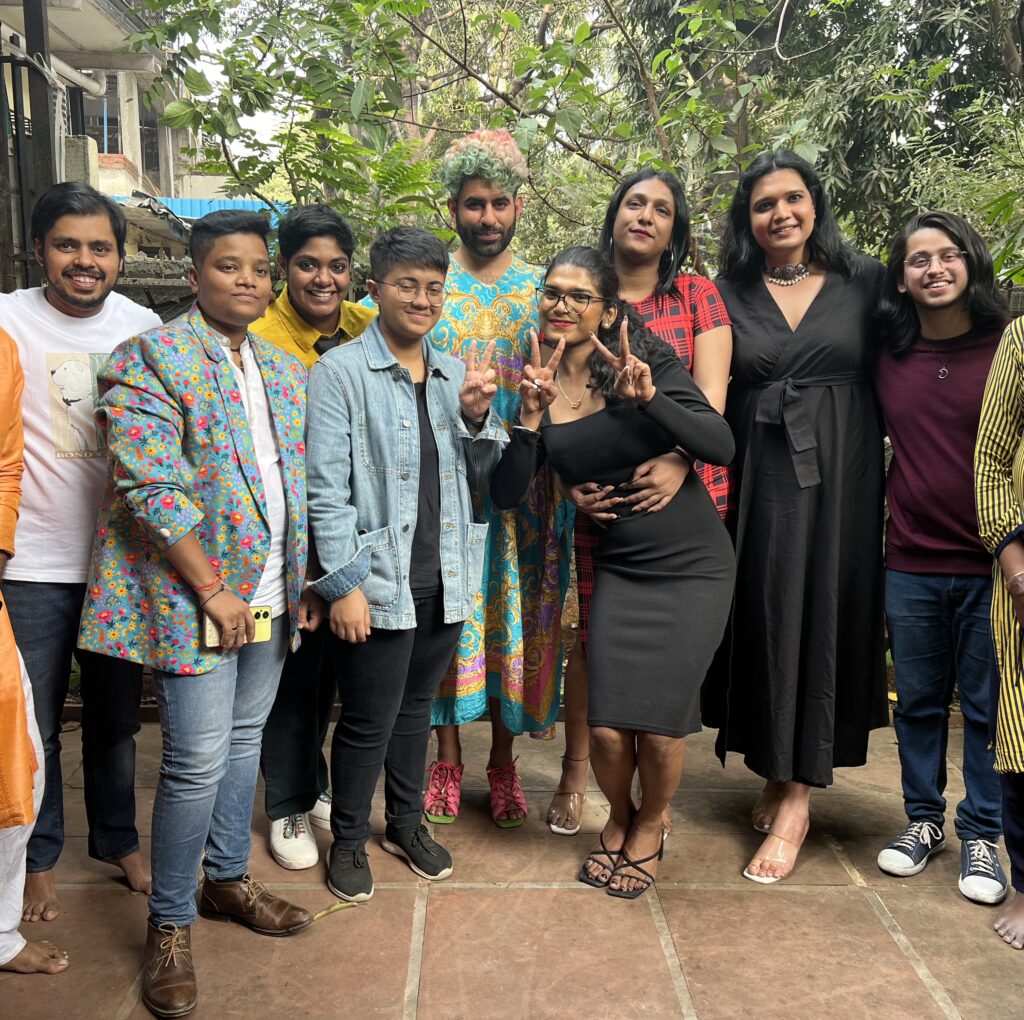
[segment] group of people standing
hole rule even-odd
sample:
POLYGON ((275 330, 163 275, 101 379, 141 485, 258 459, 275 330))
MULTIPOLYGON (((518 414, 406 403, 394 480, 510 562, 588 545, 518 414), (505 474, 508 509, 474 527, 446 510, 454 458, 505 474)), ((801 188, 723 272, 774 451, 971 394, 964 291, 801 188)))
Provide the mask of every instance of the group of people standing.
MULTIPOLYGON (((540 269, 512 255, 528 167, 507 132, 479 131, 455 142, 441 163, 458 249, 415 227, 387 229, 370 246, 366 301, 348 301, 355 241, 341 216, 324 205, 294 208, 278 226, 277 269, 286 286, 274 299, 265 219, 233 210, 204 216, 191 231, 193 308, 169 324, 112 292, 124 253, 124 214, 87 185, 59 184, 36 205, 31 230, 46 286, 1 296, 0 572, 5 566, 0 631, 0 966, 25 972, 63 970, 68 957, 49 941, 24 942, 18 921, 51 922, 60 910, 53 873, 62 847, 60 720, 72 653, 80 663, 89 855, 120 867, 132 888, 150 893, 142 998, 156 1016, 185 1016, 199 1000, 190 937, 197 914, 279 937, 303 930, 313 919, 249 875, 251 808, 262 768, 273 857, 286 869, 320 864, 311 824, 332 830, 327 886, 343 900, 365 902, 375 890, 367 847, 374 786, 385 775, 385 849, 427 881, 447 878, 454 861, 423 822, 455 823, 464 771, 458 726, 490 713, 490 815, 500 828, 523 825, 528 813, 513 754, 517 734, 549 735, 562 699, 561 606, 575 562, 580 632, 564 671, 564 768, 545 820, 561 836, 580 832, 590 765, 610 806, 609 821, 579 866, 578 880, 622 899, 642 896, 657 879, 689 734, 714 725, 721 758, 733 750, 766 783, 750 819, 764 837, 742 874, 765 885, 790 875, 809 829, 811 791, 831 785, 835 768, 865 763, 870 729, 888 724, 885 621, 898 680, 895 716, 908 825, 878 853, 882 871, 912 876, 944 845, 947 726, 955 686, 963 709, 965 800, 957 807, 961 893, 981 903, 1001 902, 1008 889, 995 846, 1003 831, 1015 889, 1024 893, 1024 713, 1020 629, 1024 622, 1024 328, 1009 322, 984 243, 963 219, 938 211, 917 216, 893 242, 886 267, 845 244, 814 168, 787 150, 760 154, 743 173, 729 211, 716 283, 681 270, 691 251, 687 201, 675 176, 648 168, 628 176, 612 195, 597 247, 568 247, 540 269), (134 816, 134 744, 144 664, 152 668, 163 741, 149 864, 140 852, 134 816), (327 761, 322 751, 336 695, 342 704, 327 761), (438 749, 423 782, 432 726, 438 749), (883 435, 893 448, 886 482, 883 435)), ((1018 896, 995 924, 1006 943, 1024 949, 1024 897, 1018 896)))

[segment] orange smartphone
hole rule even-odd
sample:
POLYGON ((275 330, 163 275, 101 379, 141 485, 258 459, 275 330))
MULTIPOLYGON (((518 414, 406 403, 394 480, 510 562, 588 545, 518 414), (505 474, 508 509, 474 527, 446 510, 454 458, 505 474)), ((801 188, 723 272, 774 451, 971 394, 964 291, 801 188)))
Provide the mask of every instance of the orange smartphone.
MULTIPOLYGON (((249 606, 255 621, 255 633, 252 643, 259 643, 268 641, 271 637, 272 617, 272 606, 249 606)), ((221 644, 220 626, 205 612, 203 618, 204 629, 203 633, 205 648, 219 648, 221 644)))

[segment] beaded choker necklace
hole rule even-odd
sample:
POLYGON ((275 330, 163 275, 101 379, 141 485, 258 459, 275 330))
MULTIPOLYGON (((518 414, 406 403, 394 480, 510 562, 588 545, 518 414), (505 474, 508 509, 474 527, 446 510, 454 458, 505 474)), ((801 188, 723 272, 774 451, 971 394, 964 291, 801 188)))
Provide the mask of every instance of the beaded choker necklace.
POLYGON ((792 265, 783 265, 770 268, 766 270, 766 277, 768 282, 774 285, 787 287, 792 286, 807 278, 810 274, 807 264, 803 263, 792 265))

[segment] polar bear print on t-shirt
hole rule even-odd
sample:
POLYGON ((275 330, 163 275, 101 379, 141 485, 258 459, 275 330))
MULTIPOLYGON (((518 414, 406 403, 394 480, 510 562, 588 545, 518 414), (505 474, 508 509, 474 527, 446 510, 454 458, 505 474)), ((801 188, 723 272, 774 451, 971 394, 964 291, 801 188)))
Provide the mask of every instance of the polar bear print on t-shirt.
POLYGON ((94 415, 97 397, 96 374, 107 355, 73 354, 47 354, 47 367, 50 377, 49 388, 55 452, 57 459, 104 457, 106 450, 101 431, 96 423, 94 415))

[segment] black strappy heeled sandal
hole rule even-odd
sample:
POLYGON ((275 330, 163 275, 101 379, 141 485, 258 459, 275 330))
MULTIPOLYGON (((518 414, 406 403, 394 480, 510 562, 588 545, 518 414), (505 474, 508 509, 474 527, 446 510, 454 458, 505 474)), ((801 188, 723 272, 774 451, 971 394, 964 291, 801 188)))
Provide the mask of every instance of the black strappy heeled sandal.
POLYGON ((591 851, 585 859, 577 875, 577 880, 589 886, 596 888, 605 888, 616 868, 615 858, 622 854, 622 850, 613 851, 607 850, 602 833, 599 837, 601 849, 591 851), (609 872, 608 878, 603 880, 596 878, 588 873, 586 866, 592 862, 609 872), (608 860, 608 865, 599 859, 605 856, 608 860))
POLYGON ((647 891, 657 880, 641 865, 656 860, 660 862, 664 856, 666 834, 663 830, 660 849, 655 853, 634 861, 627 856, 624 850, 620 853, 621 861, 614 869, 608 880, 606 891, 609 896, 632 900, 637 898, 647 891), (643 883, 630 890, 611 888, 609 883, 614 875, 623 871, 629 867, 640 873, 640 875, 619 876, 632 878, 643 883))

